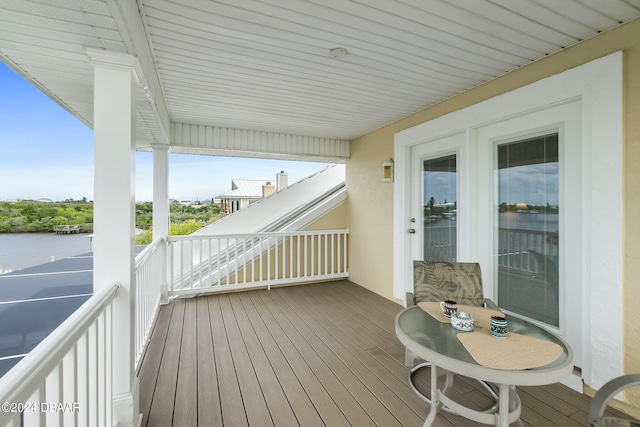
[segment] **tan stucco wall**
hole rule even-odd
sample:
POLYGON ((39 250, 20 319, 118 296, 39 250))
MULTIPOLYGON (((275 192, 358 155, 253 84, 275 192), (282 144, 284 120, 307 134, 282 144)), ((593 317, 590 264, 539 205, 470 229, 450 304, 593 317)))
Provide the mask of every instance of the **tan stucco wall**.
MULTIPOLYGON (((393 185, 382 183, 382 163, 393 154, 393 139, 396 132, 477 103, 617 51, 623 50, 624 72, 624 110, 624 200, 623 211, 624 225, 623 259, 624 325, 640 325, 640 224, 640 85, 640 19, 577 45, 405 118, 351 142, 351 156, 347 163, 346 181, 349 197, 347 203, 347 225, 350 230, 350 280, 392 300, 393 254, 393 185)), ((623 338, 625 373, 640 373, 640 335, 635 326, 626 327, 623 338)), ((631 395, 635 406, 640 408, 640 390, 631 395)))
POLYGON ((342 203, 331 211, 323 216, 305 228, 305 230, 311 231, 318 230, 331 230, 346 229, 346 203, 342 203))

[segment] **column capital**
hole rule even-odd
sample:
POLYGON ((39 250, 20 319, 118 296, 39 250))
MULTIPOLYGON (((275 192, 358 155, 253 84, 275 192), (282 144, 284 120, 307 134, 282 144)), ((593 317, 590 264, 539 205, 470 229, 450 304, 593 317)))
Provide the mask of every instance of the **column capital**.
POLYGON ((170 145, 166 144, 161 144, 154 143, 150 144, 151 147, 154 152, 159 151, 167 151, 170 149, 170 145))
POLYGON ((144 77, 140 63, 136 57, 127 53, 110 51, 103 49, 94 48, 90 47, 86 47, 85 50, 94 68, 104 68, 118 70, 132 70, 137 84, 141 83, 144 77))

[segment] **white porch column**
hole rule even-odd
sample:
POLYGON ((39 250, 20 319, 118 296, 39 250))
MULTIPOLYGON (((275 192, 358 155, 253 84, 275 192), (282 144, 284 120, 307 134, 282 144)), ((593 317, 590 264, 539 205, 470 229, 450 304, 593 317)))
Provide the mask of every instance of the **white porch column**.
POLYGON ((112 343, 113 361, 112 387, 113 399, 113 425, 124 426, 136 426, 139 418, 138 383, 134 368, 135 238, 135 98, 138 75, 135 71, 137 60, 130 55, 92 49, 87 51, 94 67, 94 156, 94 270, 93 274, 94 290, 116 283, 121 285, 114 303, 112 320, 114 338, 112 343))
POLYGON ((158 284, 161 288, 161 303, 168 303, 167 254, 167 247, 166 242, 168 237, 169 223, 168 173, 169 166, 168 159, 168 154, 169 146, 154 144, 152 146, 154 156, 153 187, 153 240, 163 238, 166 243, 159 248, 161 252, 163 261, 161 271, 158 272, 161 282, 158 284))

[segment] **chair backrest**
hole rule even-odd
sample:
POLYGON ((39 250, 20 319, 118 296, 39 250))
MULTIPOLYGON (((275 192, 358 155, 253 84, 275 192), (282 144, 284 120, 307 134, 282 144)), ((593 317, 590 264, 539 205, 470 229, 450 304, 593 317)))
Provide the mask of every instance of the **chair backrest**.
POLYGON ((463 262, 449 262, 413 260, 414 276, 414 295, 415 303, 424 302, 436 302, 446 300, 454 300, 459 304, 478 306, 483 306, 484 300, 480 267, 479 263, 463 262))

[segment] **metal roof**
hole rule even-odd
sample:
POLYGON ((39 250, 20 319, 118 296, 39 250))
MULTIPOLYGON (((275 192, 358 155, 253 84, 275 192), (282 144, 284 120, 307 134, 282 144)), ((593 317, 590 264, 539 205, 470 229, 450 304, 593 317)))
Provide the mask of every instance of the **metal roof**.
POLYGON ((238 179, 232 179, 232 190, 217 197, 220 198, 228 199, 233 198, 256 199, 262 198, 262 187, 270 183, 275 185, 275 181, 271 180, 260 180, 238 179))

